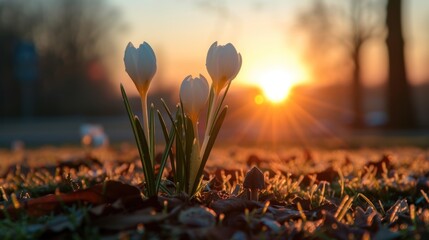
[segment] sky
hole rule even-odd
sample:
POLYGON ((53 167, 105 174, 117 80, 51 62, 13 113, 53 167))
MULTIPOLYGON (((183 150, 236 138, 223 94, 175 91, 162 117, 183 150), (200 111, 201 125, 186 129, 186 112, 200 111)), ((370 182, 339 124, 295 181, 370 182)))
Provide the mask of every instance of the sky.
MULTIPOLYGON (((314 76, 309 76, 305 63, 301 55, 296 34, 291 30, 296 22, 296 14, 313 2, 309 0, 301 1, 274 0, 270 1, 256 0, 130 0, 126 1, 116 0, 109 0, 112 5, 118 8, 126 28, 118 39, 117 62, 115 63, 114 74, 116 80, 124 83, 129 89, 134 87, 123 69, 123 51, 129 41, 137 45, 144 41, 148 42, 156 53, 158 64, 158 72, 152 84, 152 88, 164 87, 168 85, 177 85, 189 74, 195 76, 201 73, 208 78, 208 74, 205 67, 205 60, 208 48, 215 41, 223 45, 231 41, 243 57, 243 66, 235 81, 246 84, 261 85, 265 75, 276 72, 280 68, 286 68, 292 81, 303 83, 318 83, 314 76)), ((428 77, 427 64, 429 60, 424 53, 429 51, 428 47, 429 37, 427 26, 429 18, 426 14, 429 10, 429 0, 405 0, 405 20, 404 25, 410 78, 413 83, 420 83, 428 77)), ((364 62, 364 80, 367 85, 376 85, 384 82, 386 77, 385 50, 383 39, 376 39, 368 43, 365 50, 367 58, 364 62)), ((345 3, 339 0, 327 0, 333 3, 345 3)))

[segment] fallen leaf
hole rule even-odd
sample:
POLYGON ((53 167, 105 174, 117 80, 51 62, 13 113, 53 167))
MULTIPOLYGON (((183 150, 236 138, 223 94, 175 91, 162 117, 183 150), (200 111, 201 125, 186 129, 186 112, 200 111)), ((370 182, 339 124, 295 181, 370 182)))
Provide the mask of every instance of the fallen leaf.
POLYGON ((122 230, 131 228, 135 227, 139 224, 152 224, 161 222, 177 214, 182 207, 178 207, 174 209, 168 214, 155 212, 153 209, 148 208, 138 211, 131 213, 126 214, 122 213, 108 216, 98 219, 93 222, 94 225, 103 229, 110 230, 122 230))
POLYGON ((399 214, 403 213, 407 213, 409 211, 409 207, 406 199, 400 199, 402 200, 397 200, 393 206, 387 210, 385 216, 383 220, 388 222, 391 223, 392 223, 399 219, 398 218, 399 214))
MULTIPOLYGON (((116 181, 107 181, 101 184, 98 184, 90 188, 69 193, 61 194, 50 194, 42 197, 20 201, 19 208, 16 208, 12 205, 8 206, 6 210, 11 218, 16 217, 20 211, 25 211, 29 216, 38 217, 60 209, 63 205, 71 204, 79 202, 90 203, 95 205, 105 203, 111 203, 121 198, 134 195, 140 195, 140 190, 136 187, 116 181)), ((5 214, 1 211, 0 218, 4 218, 5 214)))
POLYGON ((378 227, 381 222, 381 218, 382 218, 381 214, 379 213, 371 207, 368 207, 365 212, 361 207, 357 207, 355 213, 355 218, 354 222, 356 226, 363 228, 366 228, 374 225, 375 223, 378 227))
POLYGON ((193 207, 187 209, 180 212, 179 217, 179 222, 186 225, 198 227, 211 227, 215 225, 216 223, 216 213, 212 210, 208 208, 202 207, 193 207))
POLYGON ((251 210, 259 207, 263 207, 263 205, 262 204, 255 201, 245 200, 237 198, 229 198, 231 199, 221 200, 214 202, 210 205, 210 208, 214 210, 217 214, 221 214, 222 213, 227 214, 230 212, 236 212, 234 211, 242 212, 246 209, 247 209, 251 210))
POLYGON ((323 228, 326 232, 327 235, 332 237, 336 239, 350 239, 350 237, 353 237, 360 240, 365 232, 365 230, 356 228, 353 228, 343 223, 338 221, 332 214, 325 211, 322 211, 324 221, 323 222, 323 228))

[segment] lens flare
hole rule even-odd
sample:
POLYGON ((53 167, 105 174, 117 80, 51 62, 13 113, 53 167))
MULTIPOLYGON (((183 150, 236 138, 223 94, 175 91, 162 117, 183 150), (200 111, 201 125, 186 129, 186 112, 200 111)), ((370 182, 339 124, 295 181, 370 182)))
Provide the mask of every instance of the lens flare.
POLYGON ((289 95, 291 90, 297 83, 301 81, 301 77, 298 71, 294 71, 283 68, 275 68, 271 69, 267 69, 260 72, 262 73, 258 76, 259 84, 260 88, 261 88, 266 99, 273 103, 280 103, 286 100, 289 95))

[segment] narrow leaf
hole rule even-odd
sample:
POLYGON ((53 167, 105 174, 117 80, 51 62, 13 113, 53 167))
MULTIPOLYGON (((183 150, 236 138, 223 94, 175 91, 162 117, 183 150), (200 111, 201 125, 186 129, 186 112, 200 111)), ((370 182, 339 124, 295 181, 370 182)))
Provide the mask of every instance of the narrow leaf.
POLYGON ((208 106, 206 120, 206 127, 208 124, 209 118, 209 114, 210 114, 213 103, 213 100, 215 96, 214 95, 214 91, 213 86, 211 86, 210 91, 210 93, 208 101, 209 105, 208 106))
MULTIPOLYGON (((139 147, 139 152, 141 157, 143 170, 144 172, 147 185, 148 191, 149 196, 154 196, 158 193, 155 192, 155 184, 154 182, 155 178, 153 170, 152 163, 150 157, 150 153, 148 148, 146 147, 139 147)), ((146 138, 145 136, 139 120, 137 116, 135 116, 134 119, 134 123, 136 127, 137 131, 136 130, 138 142, 138 146, 142 145, 147 146, 146 138)))
POLYGON ((186 159, 185 163, 185 167, 186 173, 185 172, 186 184, 187 189, 188 187, 189 179, 191 171, 191 162, 192 152, 194 144, 195 135, 192 124, 192 120, 190 118, 186 117, 184 118, 186 128, 185 129, 186 138, 185 143, 185 159, 186 159))
MULTIPOLYGON (((161 127, 165 141, 166 145, 169 141, 169 138, 167 128, 164 120, 160 111, 157 111, 158 116, 161 126, 161 127)), ((172 170, 175 174, 176 171, 174 157, 174 155, 171 148, 172 147, 168 148, 172 170)), ((174 126, 172 126, 170 131, 175 131, 175 130, 174 126)), ((174 176, 175 178, 177 177, 175 176, 174 176)))
POLYGON ((153 166, 155 166, 155 156, 156 152, 155 145, 155 127, 154 106, 152 103, 150 108, 149 115, 149 140, 150 154, 152 165, 153 166))
POLYGON ((179 131, 178 127, 179 125, 177 117, 179 112, 181 112, 179 107, 176 112, 176 122, 174 119, 171 113, 171 112, 163 99, 161 99, 161 101, 169 117, 171 122, 172 122, 172 126, 175 128, 176 132, 176 139, 177 139, 182 143, 183 143, 182 139, 182 135, 181 131, 179 131))
POLYGON ((167 194, 171 196, 172 195, 174 194, 167 188, 167 187, 162 184, 160 184, 159 188, 163 191, 167 193, 167 194))
POLYGON ((162 101, 163 106, 167 113, 171 121, 174 122, 171 111, 170 110, 166 104, 164 100, 164 99, 161 98, 161 103, 162 101))
POLYGON ((134 114, 131 109, 128 98, 122 84, 121 83, 120 87, 123 99, 128 115, 132 128, 136 143, 139 153, 147 185, 147 193, 150 197, 157 194, 153 192, 155 186, 150 182, 154 179, 152 166, 148 164, 150 161, 149 151, 145 136, 142 128, 140 123, 138 119, 134 114))
POLYGON ((202 174, 207 161, 218 134, 226 116, 226 115, 228 108, 229 107, 225 106, 219 115, 219 117, 217 118, 213 127, 212 134, 210 135, 208 143, 201 160, 201 164, 197 174, 196 183, 195 181, 193 189, 192 193, 195 193, 194 192, 198 186, 200 180, 199 178, 202 174))
POLYGON ((165 148, 161 161, 160 169, 156 180, 156 192, 158 192, 159 187, 164 169, 169 155, 170 150, 173 144, 174 140, 175 131, 173 129, 170 133, 169 140, 166 147, 165 148))

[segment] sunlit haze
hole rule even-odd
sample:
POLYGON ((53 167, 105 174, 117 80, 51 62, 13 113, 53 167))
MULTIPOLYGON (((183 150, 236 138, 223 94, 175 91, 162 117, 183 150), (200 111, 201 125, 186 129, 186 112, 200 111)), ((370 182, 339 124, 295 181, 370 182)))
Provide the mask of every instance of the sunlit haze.
MULTIPOLYGON (((129 40, 136 44, 146 40, 154 49, 158 59, 159 67, 151 88, 156 89, 168 86, 174 88, 185 76, 202 74, 208 77, 205 67, 205 56, 210 45, 216 40, 220 44, 233 43, 241 53, 243 57, 243 67, 234 83, 254 85, 255 81, 263 89, 265 97, 275 102, 286 97, 291 87, 301 81, 302 70, 295 70, 297 64, 301 68, 306 68, 306 61, 289 65, 283 63, 281 57, 285 57, 287 62, 291 59, 299 59, 301 55, 300 36, 293 30, 296 23, 296 14, 309 5, 312 1, 207 1, 179 1, 175 0, 155 1, 126 1, 110 0, 122 13, 122 18, 125 22, 126 28, 119 39, 117 50, 117 59, 112 61, 116 67, 113 71, 116 81, 122 82, 129 88, 130 94, 136 93, 130 80, 124 71, 122 59, 123 50, 129 40), (276 88, 272 87, 273 83, 278 83, 283 78, 282 84, 276 84, 276 88), (254 73, 262 76, 249 76, 254 73), (278 68, 282 63, 284 67, 278 68)), ((414 13, 406 24, 410 25, 409 31, 410 37, 408 46, 410 61, 418 64, 408 64, 414 68, 410 70, 411 81, 415 83, 421 82, 427 74, 425 68, 419 63, 423 56, 421 51, 424 38, 418 29, 424 26, 423 10, 429 6, 425 0, 406 1, 409 6, 406 11, 414 13)), ((367 45, 368 61, 363 62, 364 74, 364 83, 368 85, 376 85, 384 82, 386 74, 384 59, 384 39, 375 39, 367 45)), ((324 83, 320 79, 309 76, 307 80, 314 84, 324 83)), ((337 2, 333 0, 327 2, 337 2)))

